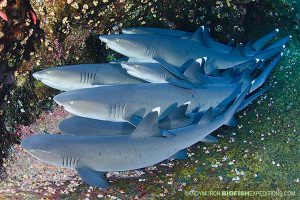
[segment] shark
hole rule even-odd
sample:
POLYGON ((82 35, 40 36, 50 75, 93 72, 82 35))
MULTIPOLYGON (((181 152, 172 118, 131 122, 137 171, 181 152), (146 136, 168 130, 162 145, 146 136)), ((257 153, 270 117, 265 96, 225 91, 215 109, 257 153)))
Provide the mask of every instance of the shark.
POLYGON ((210 28, 202 26, 195 31, 197 32, 190 32, 178 30, 161 28, 139 27, 127 28, 122 30, 122 34, 150 34, 163 35, 175 37, 185 39, 189 39, 193 40, 198 41, 204 46, 212 48, 217 51, 224 53, 230 53, 235 52, 239 50, 241 55, 252 55, 258 51, 263 49, 265 46, 265 49, 270 49, 284 45, 289 42, 292 37, 288 36, 281 39, 266 47, 266 45, 270 43, 274 38, 276 38, 279 32, 279 29, 276 29, 256 40, 252 40, 247 42, 245 46, 239 45, 238 44, 238 48, 215 41, 210 35, 210 28))
POLYGON ((76 170, 83 181, 91 186, 103 188, 109 187, 109 183, 104 173, 114 171, 126 171, 144 168, 150 166, 157 164, 168 159, 187 159, 187 148, 200 141, 208 135, 223 125, 228 123, 233 117, 251 87, 247 87, 247 90, 240 94, 232 104, 222 113, 215 115, 211 108, 206 111, 201 118, 198 123, 191 126, 175 129, 171 131, 167 130, 162 132, 158 127, 158 118, 160 110, 158 107, 149 112, 131 134, 127 135, 107 136, 78 136, 50 134, 37 134, 24 139, 21 144, 24 150, 39 160, 57 166, 66 167, 76 170))
MULTIPOLYGON (((135 127, 129 123, 125 122, 116 122, 99 120, 91 119, 77 116, 73 116, 66 119, 59 123, 59 129, 64 135, 87 136, 104 136, 125 135, 129 135, 134 131, 135 127)), ((175 106, 173 110, 171 110, 167 117, 163 119, 159 119, 158 126, 160 130, 170 130, 191 125, 197 123, 202 116, 202 113, 186 114, 186 110, 190 102, 188 102, 178 107, 175 106)), ((216 142, 218 139, 210 135, 206 136, 208 137, 203 138, 202 142, 216 142)))
POLYGON ((146 82, 130 75, 124 70, 120 64, 112 64, 106 63, 104 64, 84 64, 63 66, 57 67, 53 67, 49 68, 33 73, 33 77, 42 82, 50 87, 63 91, 67 91, 85 88, 98 87, 111 85, 134 84, 138 84, 146 82))
MULTIPOLYGON (((159 63, 132 62, 127 62, 121 63, 122 67, 131 75, 149 82, 156 83, 173 83, 175 78, 176 79, 183 77, 184 80, 192 83, 197 85, 210 84, 231 84, 239 81, 246 76, 249 81, 253 81, 252 89, 249 91, 251 92, 255 90, 261 86, 266 80, 276 65, 280 60, 283 54, 277 56, 269 62, 259 75, 255 79, 250 76, 252 72, 259 68, 262 68, 261 65, 266 63, 259 61, 245 64, 246 67, 240 65, 226 71, 221 76, 217 77, 206 75, 204 71, 204 67, 205 59, 198 59, 194 61, 185 69, 179 70, 179 73, 182 73, 180 77, 174 74, 159 63)), ((177 86, 180 86, 178 82, 177 86)), ((188 85, 191 87, 193 85, 188 85)))
MULTIPOLYGON (((99 120, 81 117, 79 116, 72 116, 72 117, 65 119, 59 123, 58 127, 62 134, 66 135, 85 136, 83 135, 96 136, 130 135, 136 127, 131 124, 126 122, 116 122, 99 120)), ((202 116, 203 116, 203 112, 187 113, 187 108, 190 102, 188 102, 179 106, 174 105, 166 117, 158 120, 158 126, 160 130, 172 130, 177 128, 189 126, 198 123, 202 116)), ((258 97, 267 91, 270 87, 266 87, 249 96, 244 100, 238 109, 237 112, 241 111, 254 101, 258 97)), ((215 142, 218 140, 209 134, 208 136, 201 140, 203 142, 215 142)))
POLYGON ((235 54, 226 54, 218 52, 213 49, 201 45, 197 42, 190 40, 186 40, 169 36, 159 35, 129 34, 117 34, 115 35, 103 35, 99 37, 102 42, 106 43, 109 48, 127 57, 150 62, 157 62, 177 67, 180 67, 190 59, 197 59, 201 57, 207 57, 207 60, 205 64, 205 70, 206 74, 213 74, 214 76, 216 70, 222 70, 227 69, 248 61, 257 59, 266 60, 281 52, 285 47, 285 45, 270 49, 264 50, 252 56, 246 56, 235 54))
POLYGON ((163 118, 167 116, 168 112, 173 105, 181 105, 187 102, 190 102, 187 112, 201 111, 206 110, 210 107, 215 107, 219 105, 226 105, 236 97, 243 84, 239 83, 222 85, 208 85, 200 87, 188 89, 180 87, 167 83, 144 83, 146 84, 132 85, 110 86, 81 89, 64 92, 55 96, 54 101, 58 104, 64 107, 65 110, 75 115, 88 118, 118 122, 128 122, 134 125, 137 125, 143 117, 155 107, 160 107, 162 112, 160 117, 163 118))

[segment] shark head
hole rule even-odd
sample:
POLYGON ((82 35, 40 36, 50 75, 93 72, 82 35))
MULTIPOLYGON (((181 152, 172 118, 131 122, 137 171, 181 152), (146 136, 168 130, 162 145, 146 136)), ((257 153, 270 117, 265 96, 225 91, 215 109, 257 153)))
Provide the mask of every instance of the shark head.
POLYGON ((23 140, 22 141, 21 145, 26 152, 27 152, 36 158, 44 162, 58 166, 60 165, 62 159, 60 153, 59 155, 59 150, 57 147, 58 143, 53 141, 53 137, 50 136, 52 135, 46 134, 38 134, 31 136, 23 140))
POLYGON ((153 47, 152 49, 151 46, 151 41, 147 40, 145 40, 145 35, 125 34, 117 34, 113 35, 104 35, 99 37, 100 40, 105 43, 111 49, 119 53, 131 58, 142 59, 146 59, 145 55, 150 53, 151 52, 155 52, 153 47))
POLYGON ((127 73, 133 76, 144 80, 149 82, 156 83, 166 83, 166 77, 168 73, 159 63, 146 63, 138 62, 130 63, 132 62, 128 62, 126 63, 121 63, 122 67, 127 70, 127 73))
MULTIPOLYGON (((63 106, 65 110, 75 115, 88 118, 101 120, 110 119, 114 121, 118 121, 119 115, 111 112, 115 111, 112 105, 115 105, 114 100, 114 96, 110 95, 110 91, 106 91, 106 87, 101 87, 101 89, 97 88, 91 88, 81 89, 69 91, 59 94, 54 97, 54 101, 61 106, 63 106)), ((115 109, 118 110, 118 108, 115 109)))
POLYGON ((71 66, 67 66, 63 67, 58 67, 50 68, 40 71, 33 73, 33 77, 38 80, 51 87, 59 90, 66 91, 74 89, 76 89, 81 82, 82 77, 81 73, 75 70, 69 70, 73 67, 71 66))

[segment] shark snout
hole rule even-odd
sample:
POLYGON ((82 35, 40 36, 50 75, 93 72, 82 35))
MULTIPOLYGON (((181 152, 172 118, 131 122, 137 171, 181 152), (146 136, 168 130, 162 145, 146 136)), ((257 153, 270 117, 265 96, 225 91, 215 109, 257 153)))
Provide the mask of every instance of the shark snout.
POLYGON ((102 42, 107 43, 109 43, 110 39, 110 36, 108 35, 102 35, 100 36, 99 37, 99 38, 102 42))
POLYGON ((22 148, 26 150, 27 151, 29 151, 33 149, 33 145, 32 145, 30 137, 27 138, 23 140, 22 140, 21 144, 22 148))
POLYGON ((121 63, 122 68, 123 68, 130 71, 135 71, 138 67, 136 65, 132 64, 125 63, 121 63))
POLYGON ((59 105, 61 106, 65 106, 69 103, 69 99, 67 94, 65 93, 61 93, 59 94, 55 96, 54 96, 53 100, 59 105))
POLYGON ((42 80, 43 72, 41 71, 37 72, 36 72, 32 74, 33 77, 38 80, 42 80))

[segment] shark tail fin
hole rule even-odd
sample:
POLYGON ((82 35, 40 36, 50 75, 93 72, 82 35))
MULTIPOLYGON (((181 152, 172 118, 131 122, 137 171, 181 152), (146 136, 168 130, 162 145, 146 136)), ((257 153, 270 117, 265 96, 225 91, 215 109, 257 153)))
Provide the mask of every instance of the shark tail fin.
POLYGON ((237 65, 232 68, 234 71, 235 76, 237 74, 238 74, 251 67, 258 63, 261 60, 257 59, 252 59, 250 60, 237 65))
POLYGON ((252 47, 256 50, 260 50, 268 43, 276 37, 279 31, 279 29, 275 29, 275 30, 263 36, 259 39, 253 42, 252 47))
POLYGON ((287 36, 273 43, 269 46, 265 49, 270 49, 279 47, 287 44, 292 38, 291 34, 290 36, 287 36))
POLYGON ((275 57, 263 71, 256 79, 252 81, 252 86, 250 92, 252 92, 260 87, 266 80, 276 65, 280 60, 281 59, 281 55, 280 55, 276 57, 275 57))
POLYGON ((242 110, 248 106, 250 104, 261 95, 270 89, 271 86, 268 86, 264 88, 253 94, 245 99, 241 104, 237 111, 238 112, 242 110))
POLYGON ((271 58, 277 54, 281 53, 285 47, 285 45, 282 45, 282 46, 270 49, 263 50, 263 51, 254 56, 255 58, 263 60, 267 60, 267 59, 271 58))
POLYGON ((248 85, 248 86, 235 100, 226 110, 223 115, 224 119, 225 119, 225 123, 223 124, 234 125, 235 125, 235 122, 234 115, 237 111, 243 101, 248 93, 249 93, 251 86, 251 84, 248 85))

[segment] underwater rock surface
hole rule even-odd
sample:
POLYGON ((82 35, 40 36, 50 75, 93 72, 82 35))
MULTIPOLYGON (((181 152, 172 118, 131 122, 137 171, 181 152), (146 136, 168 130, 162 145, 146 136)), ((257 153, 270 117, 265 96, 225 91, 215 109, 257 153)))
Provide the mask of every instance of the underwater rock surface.
MULTIPOLYGON (((275 28, 279 28, 281 36, 292 33, 293 39, 282 60, 276 68, 269 79, 273 86, 271 90, 239 115, 239 123, 244 125, 236 128, 224 128, 215 132, 221 141, 215 144, 198 144, 189 149, 191 158, 186 162, 174 161, 167 164, 163 163, 153 168, 126 173, 112 173, 108 179, 113 182, 113 187, 106 191, 90 188, 81 182, 73 171, 57 168, 43 164, 25 154, 17 143, 8 153, 1 171, 0 198, 11 199, 45 198, 62 199, 78 199, 103 197, 108 198, 193 198, 193 196, 186 196, 185 191, 198 190, 257 190, 258 185, 261 190, 292 190, 299 196, 300 162, 299 154, 300 126, 299 120, 300 112, 300 81, 299 74, 300 66, 299 29, 299 3, 291 1, 203 1, 171 1, 167 4, 147 0, 140 4, 136 4, 131 1, 95 1, 85 4, 77 1, 53 1, 32 1, 32 6, 41 22, 40 27, 45 31, 45 38, 28 60, 23 62, 15 62, 14 58, 10 60, 14 69, 12 75, 13 83, 5 84, 1 92, 1 104, 0 121, 4 121, 3 128, 7 134, 2 134, 0 142, 1 154, 8 144, 16 141, 14 134, 20 137, 29 130, 28 134, 44 130, 51 131, 66 114, 59 109, 54 109, 50 99, 58 91, 50 90, 31 78, 32 69, 37 70, 57 65, 110 61, 120 56, 106 49, 96 38, 96 34, 118 32, 122 27, 137 26, 151 26, 181 29, 192 32, 200 25, 209 25, 212 29, 213 35, 222 42, 226 42, 233 37, 237 43, 255 38, 275 28), (117 179, 124 175, 126 179, 117 179), (11 135, 13 139, 8 139, 11 135)), ((1 32, 5 33, 1 23, 1 32)))

